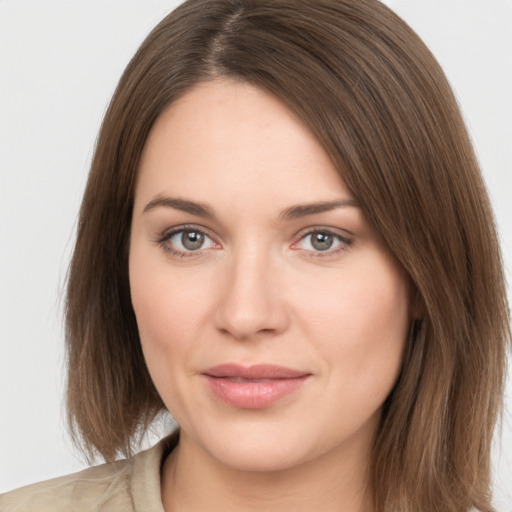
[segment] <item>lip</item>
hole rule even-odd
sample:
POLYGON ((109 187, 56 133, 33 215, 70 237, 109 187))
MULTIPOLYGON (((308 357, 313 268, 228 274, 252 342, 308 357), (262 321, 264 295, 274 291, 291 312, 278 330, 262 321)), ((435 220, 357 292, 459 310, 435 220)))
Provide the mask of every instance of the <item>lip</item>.
POLYGON ((231 406, 244 409, 259 409, 267 407, 288 395, 298 390, 312 374, 303 371, 277 365, 263 364, 244 366, 232 363, 228 363, 212 367, 201 373, 206 380, 210 389, 216 397, 231 406))

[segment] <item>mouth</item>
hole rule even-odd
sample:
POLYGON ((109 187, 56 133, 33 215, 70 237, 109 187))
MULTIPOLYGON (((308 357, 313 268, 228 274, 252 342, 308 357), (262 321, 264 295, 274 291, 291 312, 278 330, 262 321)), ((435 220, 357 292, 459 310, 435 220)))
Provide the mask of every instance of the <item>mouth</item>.
POLYGON ((281 366, 264 364, 254 365, 248 367, 229 363, 207 369, 202 374, 214 396, 232 407, 244 409, 258 409, 265 408, 300 389, 312 374, 306 372, 281 366))

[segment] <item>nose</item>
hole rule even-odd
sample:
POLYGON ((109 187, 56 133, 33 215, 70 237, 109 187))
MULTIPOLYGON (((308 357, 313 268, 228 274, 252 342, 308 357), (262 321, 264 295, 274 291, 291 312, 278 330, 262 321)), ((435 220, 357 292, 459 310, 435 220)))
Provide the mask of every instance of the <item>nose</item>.
POLYGON ((277 264, 271 261, 270 255, 257 250, 235 253, 222 273, 219 298, 215 315, 215 325, 218 330, 239 340, 245 340, 266 335, 275 335, 280 334, 286 330, 289 324, 289 314, 287 306, 283 298, 283 283, 279 276, 280 272, 277 264))

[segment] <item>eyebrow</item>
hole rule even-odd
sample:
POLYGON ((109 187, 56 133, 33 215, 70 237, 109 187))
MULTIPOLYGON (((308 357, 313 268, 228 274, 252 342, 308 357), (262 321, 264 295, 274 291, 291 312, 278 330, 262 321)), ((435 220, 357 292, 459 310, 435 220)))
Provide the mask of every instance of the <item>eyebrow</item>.
POLYGON ((143 211, 145 213, 158 207, 164 207, 177 209, 200 217, 211 218, 215 217, 214 211, 203 203, 195 202, 178 198, 165 197, 161 196, 157 196, 146 205, 143 211))
MULTIPOLYGON (((279 220, 282 222, 288 221, 345 207, 354 207, 359 208, 358 202, 353 199, 342 199, 344 200, 325 201, 295 205, 287 208, 280 213, 279 220)), ((193 215, 206 218, 215 218, 214 210, 203 203, 177 198, 157 196, 146 205, 143 211, 145 213, 158 207, 165 207, 180 210, 193 215)))
POLYGON ((357 201, 353 199, 342 199, 344 200, 327 201, 303 204, 289 207, 282 212, 279 217, 281 221, 287 221, 296 219, 311 215, 318 214, 345 207, 352 207, 359 208, 359 205, 357 201))

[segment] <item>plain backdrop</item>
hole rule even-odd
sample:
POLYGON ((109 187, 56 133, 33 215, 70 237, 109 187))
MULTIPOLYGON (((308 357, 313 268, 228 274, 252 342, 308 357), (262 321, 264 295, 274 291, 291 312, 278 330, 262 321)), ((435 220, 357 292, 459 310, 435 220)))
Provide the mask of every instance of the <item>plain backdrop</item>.
MULTIPOLYGON (((180 2, 173 0, 0 0, 0 492, 83 468, 85 464, 72 447, 66 430, 63 404, 64 359, 61 309, 65 277, 73 242, 78 209, 99 125, 106 107, 121 72, 149 30, 180 2)), ((387 0, 388 4, 420 34, 439 60, 455 90, 471 132, 495 208, 509 280, 512 268, 512 151, 512 0, 387 0)), ((506 413, 501 434, 497 434, 494 458, 495 478, 495 504, 498 512, 512 512, 512 387, 509 382, 506 413)))

